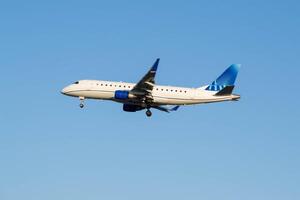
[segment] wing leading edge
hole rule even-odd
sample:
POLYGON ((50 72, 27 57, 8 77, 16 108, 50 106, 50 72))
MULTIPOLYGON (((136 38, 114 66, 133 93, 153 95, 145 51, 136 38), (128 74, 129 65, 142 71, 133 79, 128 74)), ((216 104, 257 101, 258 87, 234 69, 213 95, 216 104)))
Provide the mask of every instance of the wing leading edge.
POLYGON ((172 107, 158 106, 151 106, 153 99, 152 95, 152 91, 155 85, 155 78, 158 66, 160 59, 158 58, 147 73, 144 76, 134 87, 130 92, 132 94, 140 98, 143 107, 147 109, 147 113, 146 111, 147 116, 151 116, 150 107, 154 108, 155 109, 169 113, 170 112, 177 111, 179 107, 179 106, 172 107))
POLYGON ((146 96, 150 94, 151 94, 152 91, 155 84, 155 77, 158 66, 160 59, 158 58, 150 69, 144 76, 134 87, 130 92, 135 95, 138 96, 146 96))

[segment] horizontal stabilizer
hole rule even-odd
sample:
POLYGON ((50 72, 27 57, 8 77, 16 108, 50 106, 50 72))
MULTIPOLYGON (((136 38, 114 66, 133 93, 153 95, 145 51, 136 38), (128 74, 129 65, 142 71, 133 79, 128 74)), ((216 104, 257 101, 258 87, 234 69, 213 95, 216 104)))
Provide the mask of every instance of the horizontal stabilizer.
POLYGON ((215 94, 215 96, 220 96, 231 95, 234 88, 234 86, 225 86, 224 88, 215 94))

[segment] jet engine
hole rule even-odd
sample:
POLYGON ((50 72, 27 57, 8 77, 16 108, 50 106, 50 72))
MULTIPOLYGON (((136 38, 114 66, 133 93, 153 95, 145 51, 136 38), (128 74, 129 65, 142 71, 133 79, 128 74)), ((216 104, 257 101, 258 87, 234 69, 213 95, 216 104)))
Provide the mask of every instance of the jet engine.
POLYGON ((135 97, 134 95, 129 93, 129 91, 123 90, 117 90, 116 92, 115 90, 114 98, 116 99, 123 100, 135 98, 135 97))

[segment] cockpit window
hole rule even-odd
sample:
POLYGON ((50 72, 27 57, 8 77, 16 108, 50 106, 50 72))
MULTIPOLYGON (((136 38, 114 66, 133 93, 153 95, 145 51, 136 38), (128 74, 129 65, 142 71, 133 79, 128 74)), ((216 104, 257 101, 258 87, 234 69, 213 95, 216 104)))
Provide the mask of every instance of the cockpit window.
POLYGON ((74 82, 74 84, 79 84, 79 81, 75 81, 77 82, 74 82))

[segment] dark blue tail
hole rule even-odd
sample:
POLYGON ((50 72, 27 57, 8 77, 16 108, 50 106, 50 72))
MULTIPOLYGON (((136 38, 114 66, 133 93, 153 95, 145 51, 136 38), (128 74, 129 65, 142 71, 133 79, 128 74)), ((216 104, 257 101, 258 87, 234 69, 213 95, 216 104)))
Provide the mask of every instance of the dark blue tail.
POLYGON ((233 64, 223 72, 215 81, 206 88, 206 90, 213 91, 219 91, 226 87, 227 86, 234 86, 235 81, 240 67, 242 65, 238 64, 233 64))

